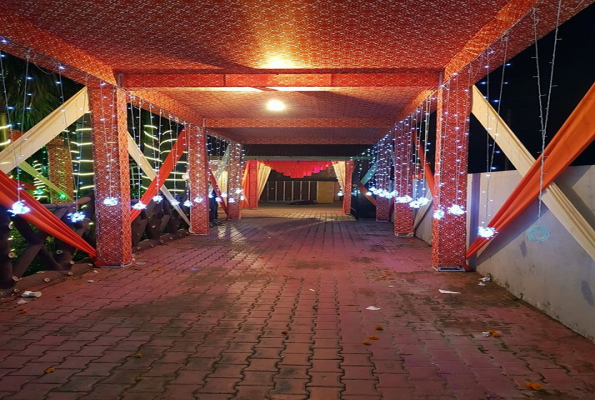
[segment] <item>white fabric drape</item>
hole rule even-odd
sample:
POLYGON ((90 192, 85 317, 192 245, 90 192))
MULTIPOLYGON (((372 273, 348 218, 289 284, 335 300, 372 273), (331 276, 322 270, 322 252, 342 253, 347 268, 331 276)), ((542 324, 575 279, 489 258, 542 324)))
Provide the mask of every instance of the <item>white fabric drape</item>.
POLYGON ((333 162, 333 166, 342 191, 344 194, 347 193, 345 186, 345 182, 346 178, 345 173, 345 161, 335 161, 337 162, 333 162))
POLYGON ((257 197, 259 200, 264 190, 266 184, 268 180, 269 175, 271 171, 271 168, 263 163, 259 162, 258 163, 258 171, 257 176, 258 188, 257 197))

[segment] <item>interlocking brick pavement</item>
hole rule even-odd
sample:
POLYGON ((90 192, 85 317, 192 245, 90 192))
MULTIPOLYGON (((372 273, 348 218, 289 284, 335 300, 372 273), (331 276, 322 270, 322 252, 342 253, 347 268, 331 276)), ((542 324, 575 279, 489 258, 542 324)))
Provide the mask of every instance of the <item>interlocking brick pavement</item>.
POLYGON ((335 209, 320 206, 270 206, 244 212, 244 219, 225 223, 206 236, 191 236, 137 254, 135 266, 117 270, 104 270, 41 288, 44 296, 19 306, 14 298, 0 301, 0 398, 33 400, 102 399, 302 400, 487 399, 595 399, 595 345, 491 283, 480 288, 477 274, 437 273, 430 268, 430 248, 418 239, 394 237, 391 224, 372 221, 356 221, 335 209), (538 392, 526 387, 526 381, 542 383, 544 391, 538 392), (483 337, 482 332, 492 329, 502 333, 502 337, 483 337), (460 295, 440 294, 437 289, 460 291, 460 295), (380 307, 377 311, 366 310, 370 306, 380 307))

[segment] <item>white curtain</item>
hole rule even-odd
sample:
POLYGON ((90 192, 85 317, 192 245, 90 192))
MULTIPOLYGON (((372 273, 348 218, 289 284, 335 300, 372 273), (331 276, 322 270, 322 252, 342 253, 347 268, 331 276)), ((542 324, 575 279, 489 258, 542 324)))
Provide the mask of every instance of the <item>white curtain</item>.
POLYGON ((333 166, 342 191, 344 194, 349 193, 346 189, 345 186, 345 182, 346 178, 345 173, 345 161, 335 161, 337 162, 333 162, 333 166))
POLYGON ((258 188, 257 197, 259 200, 263 192, 270 173, 271 169, 270 167, 261 162, 258 162, 258 171, 257 176, 258 188))

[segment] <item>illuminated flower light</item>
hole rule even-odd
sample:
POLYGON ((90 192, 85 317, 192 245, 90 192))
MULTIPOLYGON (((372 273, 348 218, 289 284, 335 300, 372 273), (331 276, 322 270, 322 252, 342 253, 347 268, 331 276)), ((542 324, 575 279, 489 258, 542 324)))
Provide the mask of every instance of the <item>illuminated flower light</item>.
POLYGON ((227 194, 226 193, 222 193, 220 196, 220 197, 225 198, 227 197, 227 194))
POLYGON ((82 221, 85 219, 85 214, 82 212, 79 211, 69 214, 70 221, 74 223, 82 221))
POLYGON ((235 199, 233 198, 229 198, 228 202, 231 203, 235 203, 235 199))
POLYGON ((242 201, 246 200, 245 196, 243 195, 241 195, 240 198, 241 202, 242 201))
POLYGON ((461 206, 455 204, 448 208, 448 213, 454 215, 463 215, 465 212, 461 206))
POLYGON ((396 202, 401 203, 410 203, 413 199, 409 196, 408 195, 404 196, 396 197, 396 202))
POLYGON ((25 214, 31 211, 31 210, 28 206, 27 207, 23 201, 18 201, 13 204, 12 208, 8 210, 13 216, 18 215, 25 214))
POLYGON ((409 206, 412 208, 416 208, 416 209, 421 207, 422 204, 417 200, 416 200, 409 202, 409 206))
POLYGON ((222 198, 221 197, 217 197, 214 199, 218 202, 222 202, 222 198))
POLYGON ((236 188, 235 193, 238 194, 242 193, 243 190, 241 189, 237 189, 236 188))
POLYGON ((212 193, 209 193, 208 196, 209 199, 213 198, 213 197, 212 193))
POLYGON ((194 201, 194 202, 198 203, 202 203, 204 200, 204 198, 203 198, 199 196, 195 198, 194 201))
POLYGON ((184 201, 183 205, 186 207, 190 207, 192 206, 192 202, 189 200, 185 200, 187 201, 184 201))
POLYGON ((133 206, 134 209, 139 210, 143 210, 147 208, 147 205, 146 205, 140 201, 133 206))
POLYGON ((442 210, 436 210, 433 214, 433 218, 436 219, 440 220, 441 219, 445 216, 445 212, 442 210))
POLYGON ((343 196, 343 192, 341 191, 340 190, 337 194, 337 196, 340 196, 338 197, 343 196))
POLYGON ((172 199, 170 202, 170 203, 172 206, 176 206, 180 204, 180 202, 175 199, 172 199))
POLYGON ((157 203, 161 203, 159 202, 163 201, 163 197, 161 195, 157 194, 158 195, 153 196, 152 200, 156 202, 157 203))
POLYGON ((425 206, 425 205, 429 204, 430 200, 428 198, 424 197, 421 197, 417 199, 417 202, 419 202, 421 206, 425 206))
POLYGON ((103 204, 107 206, 115 206, 118 204, 118 200, 116 198, 112 197, 108 197, 104 199, 103 204))
POLYGON ((497 233, 495 229, 491 227, 479 227, 478 230, 478 235, 483 238, 489 238, 493 237, 497 233))
POLYGON ((372 194, 372 192, 368 191, 367 193, 366 191, 366 196, 371 196, 372 194))
POLYGON ((398 191, 395 190, 391 192, 391 197, 393 197, 393 198, 398 196, 398 191))

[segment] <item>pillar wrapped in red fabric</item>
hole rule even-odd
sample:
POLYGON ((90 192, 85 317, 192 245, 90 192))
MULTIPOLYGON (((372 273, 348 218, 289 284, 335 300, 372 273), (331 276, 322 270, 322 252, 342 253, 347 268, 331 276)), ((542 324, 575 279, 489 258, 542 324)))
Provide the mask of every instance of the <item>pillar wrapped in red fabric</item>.
POLYGON ((261 161, 274 170, 292 178, 302 178, 306 176, 310 176, 315 173, 317 173, 327 168, 333 164, 331 162, 323 161, 261 161))

